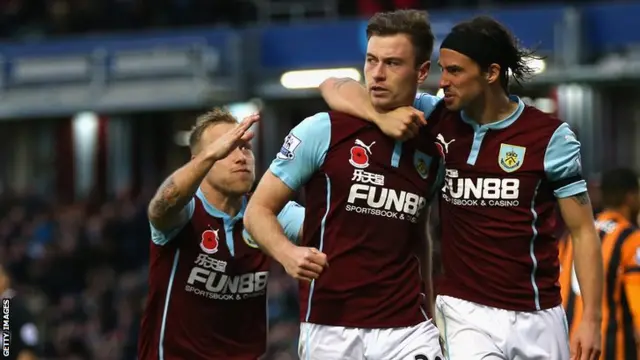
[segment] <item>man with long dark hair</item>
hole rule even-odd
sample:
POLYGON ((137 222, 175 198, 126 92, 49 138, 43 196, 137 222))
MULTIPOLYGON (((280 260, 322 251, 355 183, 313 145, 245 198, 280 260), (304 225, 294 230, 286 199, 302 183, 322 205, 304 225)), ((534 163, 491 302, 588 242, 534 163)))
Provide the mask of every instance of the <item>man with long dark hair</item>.
POLYGON ((520 82, 533 72, 526 62, 533 54, 518 47, 512 34, 500 23, 489 17, 477 17, 456 25, 441 43, 439 62, 442 72, 440 86, 444 92, 444 100, 423 93, 417 97, 413 108, 407 107, 385 113, 375 112, 364 94, 377 90, 373 88, 363 89, 358 83, 333 79, 322 85, 323 96, 332 108, 373 121, 387 134, 395 138, 428 137, 438 146, 445 165, 444 183, 441 190, 440 217, 442 224, 442 252, 444 273, 438 286, 437 319, 449 359, 569 359, 569 349, 565 320, 558 283, 557 242, 554 234, 557 204, 574 241, 577 277, 583 291, 584 315, 572 343, 572 356, 581 360, 596 359, 599 355, 603 272, 600 244, 594 225, 591 205, 581 172, 580 143, 567 124, 524 103, 508 92, 510 75, 520 82), (430 123, 424 128, 424 116, 428 117, 430 123))

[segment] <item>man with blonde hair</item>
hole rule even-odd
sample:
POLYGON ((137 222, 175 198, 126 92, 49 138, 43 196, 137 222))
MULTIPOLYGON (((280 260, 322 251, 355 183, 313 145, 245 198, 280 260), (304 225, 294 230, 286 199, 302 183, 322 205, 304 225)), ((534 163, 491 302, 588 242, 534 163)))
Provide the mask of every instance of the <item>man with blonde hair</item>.
MULTIPOLYGON (((148 213, 152 236, 150 247, 149 287, 147 303, 141 326, 138 354, 139 359, 196 359, 254 360, 266 352, 267 336, 266 290, 271 261, 257 246, 244 230, 242 220, 250 191, 255 179, 255 162, 250 142, 254 134, 247 130, 259 119, 258 115, 249 116, 240 123, 227 111, 216 109, 199 117, 190 137, 191 160, 167 178, 149 204, 148 213)), ((289 239, 296 240, 299 236, 304 214, 303 208, 290 201, 278 217, 289 239)))

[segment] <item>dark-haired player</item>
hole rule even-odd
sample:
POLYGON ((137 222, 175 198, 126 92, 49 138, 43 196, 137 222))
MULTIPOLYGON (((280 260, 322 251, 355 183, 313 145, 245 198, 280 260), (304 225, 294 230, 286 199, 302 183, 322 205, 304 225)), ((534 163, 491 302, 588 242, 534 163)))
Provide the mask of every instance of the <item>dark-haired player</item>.
POLYGON ((440 50, 439 64, 443 71, 440 84, 445 96, 443 101, 428 95, 418 95, 414 105, 419 110, 403 108, 396 113, 374 114, 370 102, 362 100, 363 89, 356 84, 332 86, 330 82, 322 87, 323 95, 332 108, 370 119, 389 135, 401 138, 411 137, 420 131, 419 109, 429 117, 429 126, 421 136, 428 136, 436 141, 444 158, 446 172, 441 194, 440 211, 444 275, 438 287, 437 318, 450 359, 569 359, 569 347, 558 282, 557 241, 553 235, 556 203, 574 239, 577 276, 582 289, 585 313, 572 344, 572 352, 577 360, 597 359, 600 351, 600 331, 603 274, 600 244, 593 222, 592 210, 581 173, 580 144, 567 124, 530 106, 508 93, 509 70, 519 80, 531 73, 526 63, 529 53, 519 50, 513 37, 505 27, 489 17, 478 17, 455 26, 443 41, 440 50))
MULTIPOLYGON (((266 289, 271 261, 243 231, 242 219, 248 199, 248 193, 255 179, 254 158, 249 142, 253 135, 248 129, 258 119, 257 115, 246 118, 240 125, 230 113, 217 109, 200 116, 191 134, 190 143, 192 158, 188 163, 173 173, 160 187, 149 205, 148 212, 152 233, 150 248, 149 291, 139 337, 138 358, 142 360, 158 359, 163 360, 255 360, 265 352, 267 336, 266 289)), ((289 239, 294 240, 299 236, 305 210, 294 203, 288 203, 278 217, 289 239)))
MULTIPOLYGON (((396 360, 442 360, 437 330, 428 316, 427 299, 431 296, 424 219, 427 204, 435 189, 438 151, 432 142, 423 141, 412 144, 395 141, 367 122, 340 112, 318 113, 302 121, 287 137, 281 150, 260 182, 248 206, 244 222, 257 243, 282 264, 290 275, 300 279, 300 358, 304 360, 352 360, 373 359, 396 360), (296 246, 287 241, 276 221, 276 214, 303 185, 306 193, 306 211, 303 246, 296 246)), ((424 12, 405 10, 378 14, 370 19, 367 29, 368 42, 365 68, 366 82, 375 87, 370 99, 380 112, 412 104, 418 84, 426 78, 433 44, 433 33, 424 12)))
MULTIPOLYGON (((596 217, 596 226, 602 240, 603 258, 605 265, 605 300, 603 308, 602 337, 603 341, 602 360, 638 360, 640 352, 640 230, 636 222, 640 209, 640 187, 638 174, 631 169, 620 168, 606 172, 601 178, 601 195, 604 208, 596 217)), ((567 314, 570 337, 577 331, 583 312, 580 289, 573 269, 572 242, 569 238, 560 249, 561 274, 560 280, 563 296, 563 303, 567 314)))

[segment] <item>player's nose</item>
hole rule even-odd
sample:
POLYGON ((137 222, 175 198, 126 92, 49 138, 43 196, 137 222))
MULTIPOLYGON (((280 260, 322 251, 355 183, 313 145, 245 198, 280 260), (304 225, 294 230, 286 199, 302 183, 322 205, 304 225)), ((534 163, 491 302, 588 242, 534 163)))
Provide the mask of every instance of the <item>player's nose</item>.
POLYGON ((239 147, 234 150, 232 154, 234 162, 237 164, 246 164, 248 160, 248 156, 249 156, 246 151, 244 151, 239 147))
POLYGON ((445 74, 442 74, 439 81, 439 87, 445 91, 447 90, 445 89, 451 85, 450 79, 449 81, 448 77, 445 74))
POLYGON ((381 63, 374 67, 374 69, 372 71, 373 78, 378 82, 380 81, 384 81, 386 79, 386 75, 384 67, 381 63))

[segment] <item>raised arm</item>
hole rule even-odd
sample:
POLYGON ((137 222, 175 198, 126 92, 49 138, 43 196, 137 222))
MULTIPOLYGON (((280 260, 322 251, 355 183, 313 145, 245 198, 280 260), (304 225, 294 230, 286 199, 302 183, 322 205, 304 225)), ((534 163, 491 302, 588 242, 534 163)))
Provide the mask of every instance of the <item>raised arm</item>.
POLYGON ((373 122, 381 120, 382 115, 375 110, 370 100, 366 89, 358 82, 349 78, 329 78, 321 83, 319 87, 322 96, 331 109, 339 111, 373 122))
POLYGON ((326 264, 326 256, 316 249, 298 246, 291 243, 287 237, 283 227, 284 221, 279 222, 277 214, 281 214, 284 206, 293 196, 311 177, 323 163, 329 144, 331 131, 330 120, 327 113, 320 113, 303 121, 287 136, 281 149, 270 167, 261 180, 249 203, 244 216, 244 225, 251 236, 261 249, 283 265, 288 273, 295 278, 309 281, 318 277, 326 264))
POLYGON ((163 245, 171 238, 171 234, 180 229, 188 220, 193 212, 192 198, 203 179, 216 161, 225 157, 236 147, 244 141, 249 141, 254 134, 247 131, 259 118, 256 114, 245 119, 232 130, 219 138, 213 144, 205 144, 200 152, 196 155, 186 164, 177 170, 165 180, 149 203, 148 210, 148 217, 153 230, 152 236, 156 244, 163 245))
POLYGON ((380 113, 375 110, 369 98, 367 91, 361 84, 350 78, 329 78, 322 83, 319 87, 322 96, 331 109, 349 114, 366 120, 376 124, 384 133, 393 138, 401 140, 405 140, 413 137, 417 135, 419 131, 419 127, 426 124, 424 110, 408 106, 398 108, 393 111, 385 113, 380 113))
POLYGON ((571 348, 572 354, 580 359, 598 358, 601 347, 602 298, 604 277, 601 243, 594 224, 593 213, 585 182, 582 178, 580 156, 580 144, 567 124, 562 124, 553 135, 547 148, 545 156, 545 169, 548 179, 553 187, 563 219, 571 235, 573 243, 575 270, 582 296, 584 310, 579 330, 573 338, 571 348))

